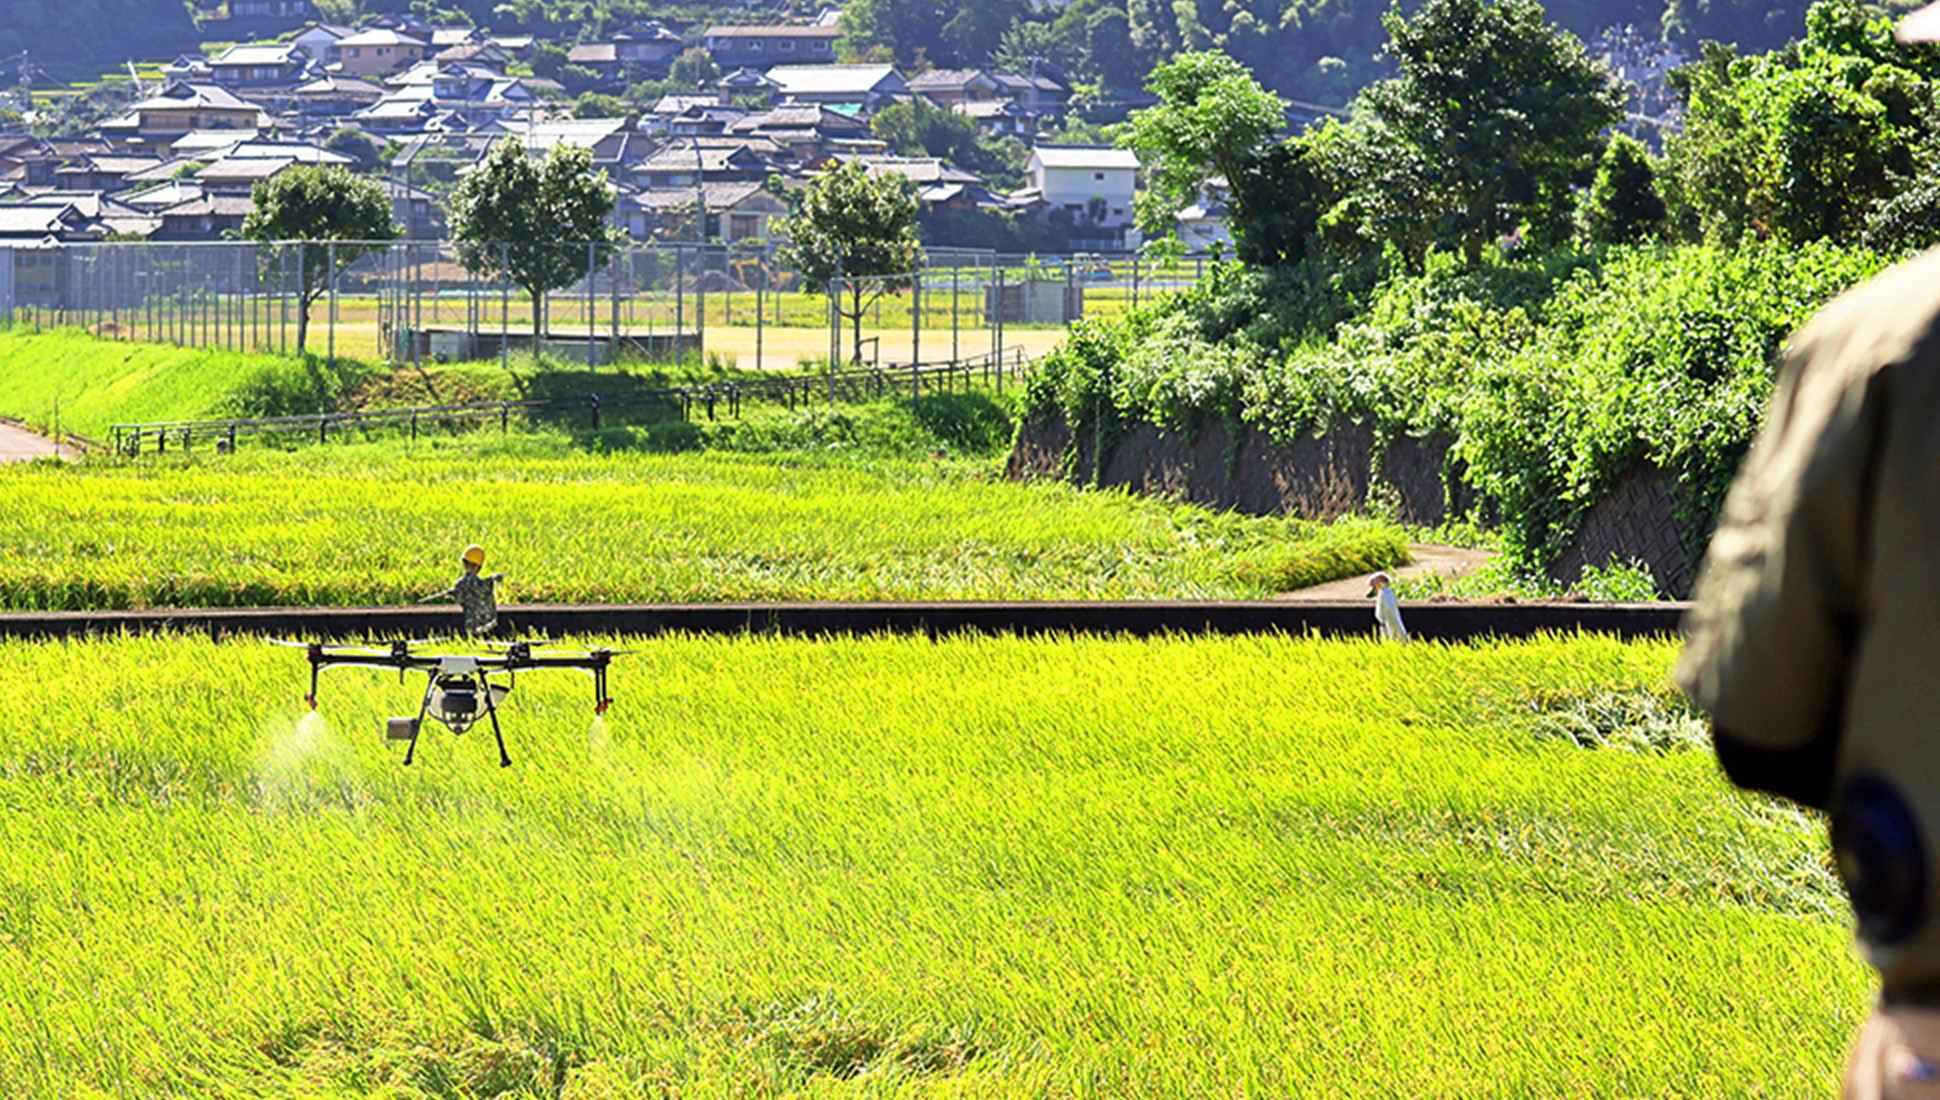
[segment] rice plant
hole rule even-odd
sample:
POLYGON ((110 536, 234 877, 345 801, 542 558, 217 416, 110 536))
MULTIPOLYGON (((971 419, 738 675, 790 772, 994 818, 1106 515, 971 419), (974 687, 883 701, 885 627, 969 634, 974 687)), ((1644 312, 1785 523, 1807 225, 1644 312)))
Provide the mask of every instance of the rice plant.
POLYGON ((1396 645, 1274 638, 638 639, 612 676, 617 706, 597 722, 574 676, 522 676, 506 706, 513 768, 476 735, 428 737, 408 770, 379 732, 416 691, 377 671, 333 671, 312 717, 301 656, 256 642, 147 637, 0 646, 0 967, 0 1090, 9 1095, 594 1097, 1825 1096, 1869 991, 1824 862, 1821 824, 1729 789, 1706 752, 1603 751, 1541 734, 1524 717, 1557 701, 1660 692, 1672 647, 1576 637, 1491 645, 1396 645))

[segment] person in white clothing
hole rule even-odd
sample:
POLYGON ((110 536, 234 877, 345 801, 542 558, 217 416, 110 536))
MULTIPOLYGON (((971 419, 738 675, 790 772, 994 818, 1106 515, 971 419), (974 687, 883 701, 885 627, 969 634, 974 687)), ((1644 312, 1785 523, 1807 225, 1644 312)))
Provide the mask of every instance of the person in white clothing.
POLYGON ((1369 596, 1376 600, 1374 612, 1377 625, 1377 635, 1385 640, 1408 641, 1409 635, 1401 616, 1397 598, 1393 591, 1389 575, 1384 572, 1378 572, 1370 578, 1369 596))

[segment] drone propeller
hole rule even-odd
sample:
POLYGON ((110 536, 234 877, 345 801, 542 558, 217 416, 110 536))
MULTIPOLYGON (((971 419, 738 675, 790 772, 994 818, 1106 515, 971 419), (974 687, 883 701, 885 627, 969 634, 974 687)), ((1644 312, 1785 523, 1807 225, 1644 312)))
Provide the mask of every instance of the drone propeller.
POLYGON ((562 640, 557 637, 526 639, 511 641, 500 641, 486 640, 482 643, 488 648, 510 650, 521 647, 532 648, 556 645, 562 640))

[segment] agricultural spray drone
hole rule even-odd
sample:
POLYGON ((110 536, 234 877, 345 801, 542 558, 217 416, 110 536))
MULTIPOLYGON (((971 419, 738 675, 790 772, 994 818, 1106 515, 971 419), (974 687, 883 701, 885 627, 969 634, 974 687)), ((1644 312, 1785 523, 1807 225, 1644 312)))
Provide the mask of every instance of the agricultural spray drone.
POLYGON ((391 717, 386 724, 386 739, 409 742, 403 763, 410 765, 427 716, 457 734, 465 733, 482 714, 490 718, 502 766, 510 765, 500 725, 498 709, 511 690, 518 670, 564 668, 588 671, 594 679, 595 714, 603 714, 611 702, 605 683, 610 660, 624 652, 601 648, 588 651, 533 651, 547 642, 486 643, 502 650, 494 655, 413 652, 413 646, 430 644, 431 640, 394 642, 382 647, 275 641, 280 644, 305 649, 311 668, 311 688, 304 700, 316 709, 319 674, 326 668, 353 667, 397 670, 401 684, 407 671, 425 672, 428 680, 417 717, 391 717), (501 674, 503 683, 491 680, 501 674))

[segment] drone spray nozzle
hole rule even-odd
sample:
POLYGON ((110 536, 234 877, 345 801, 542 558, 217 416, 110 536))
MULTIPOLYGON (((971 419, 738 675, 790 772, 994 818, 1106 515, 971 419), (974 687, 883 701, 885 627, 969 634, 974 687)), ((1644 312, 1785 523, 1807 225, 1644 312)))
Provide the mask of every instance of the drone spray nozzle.
POLYGON ((313 693, 304 696, 304 700, 313 712, 317 709, 316 695, 313 693))
POLYGON ((604 715, 613 700, 610 699, 601 699, 596 705, 595 711, 596 715, 604 715))

